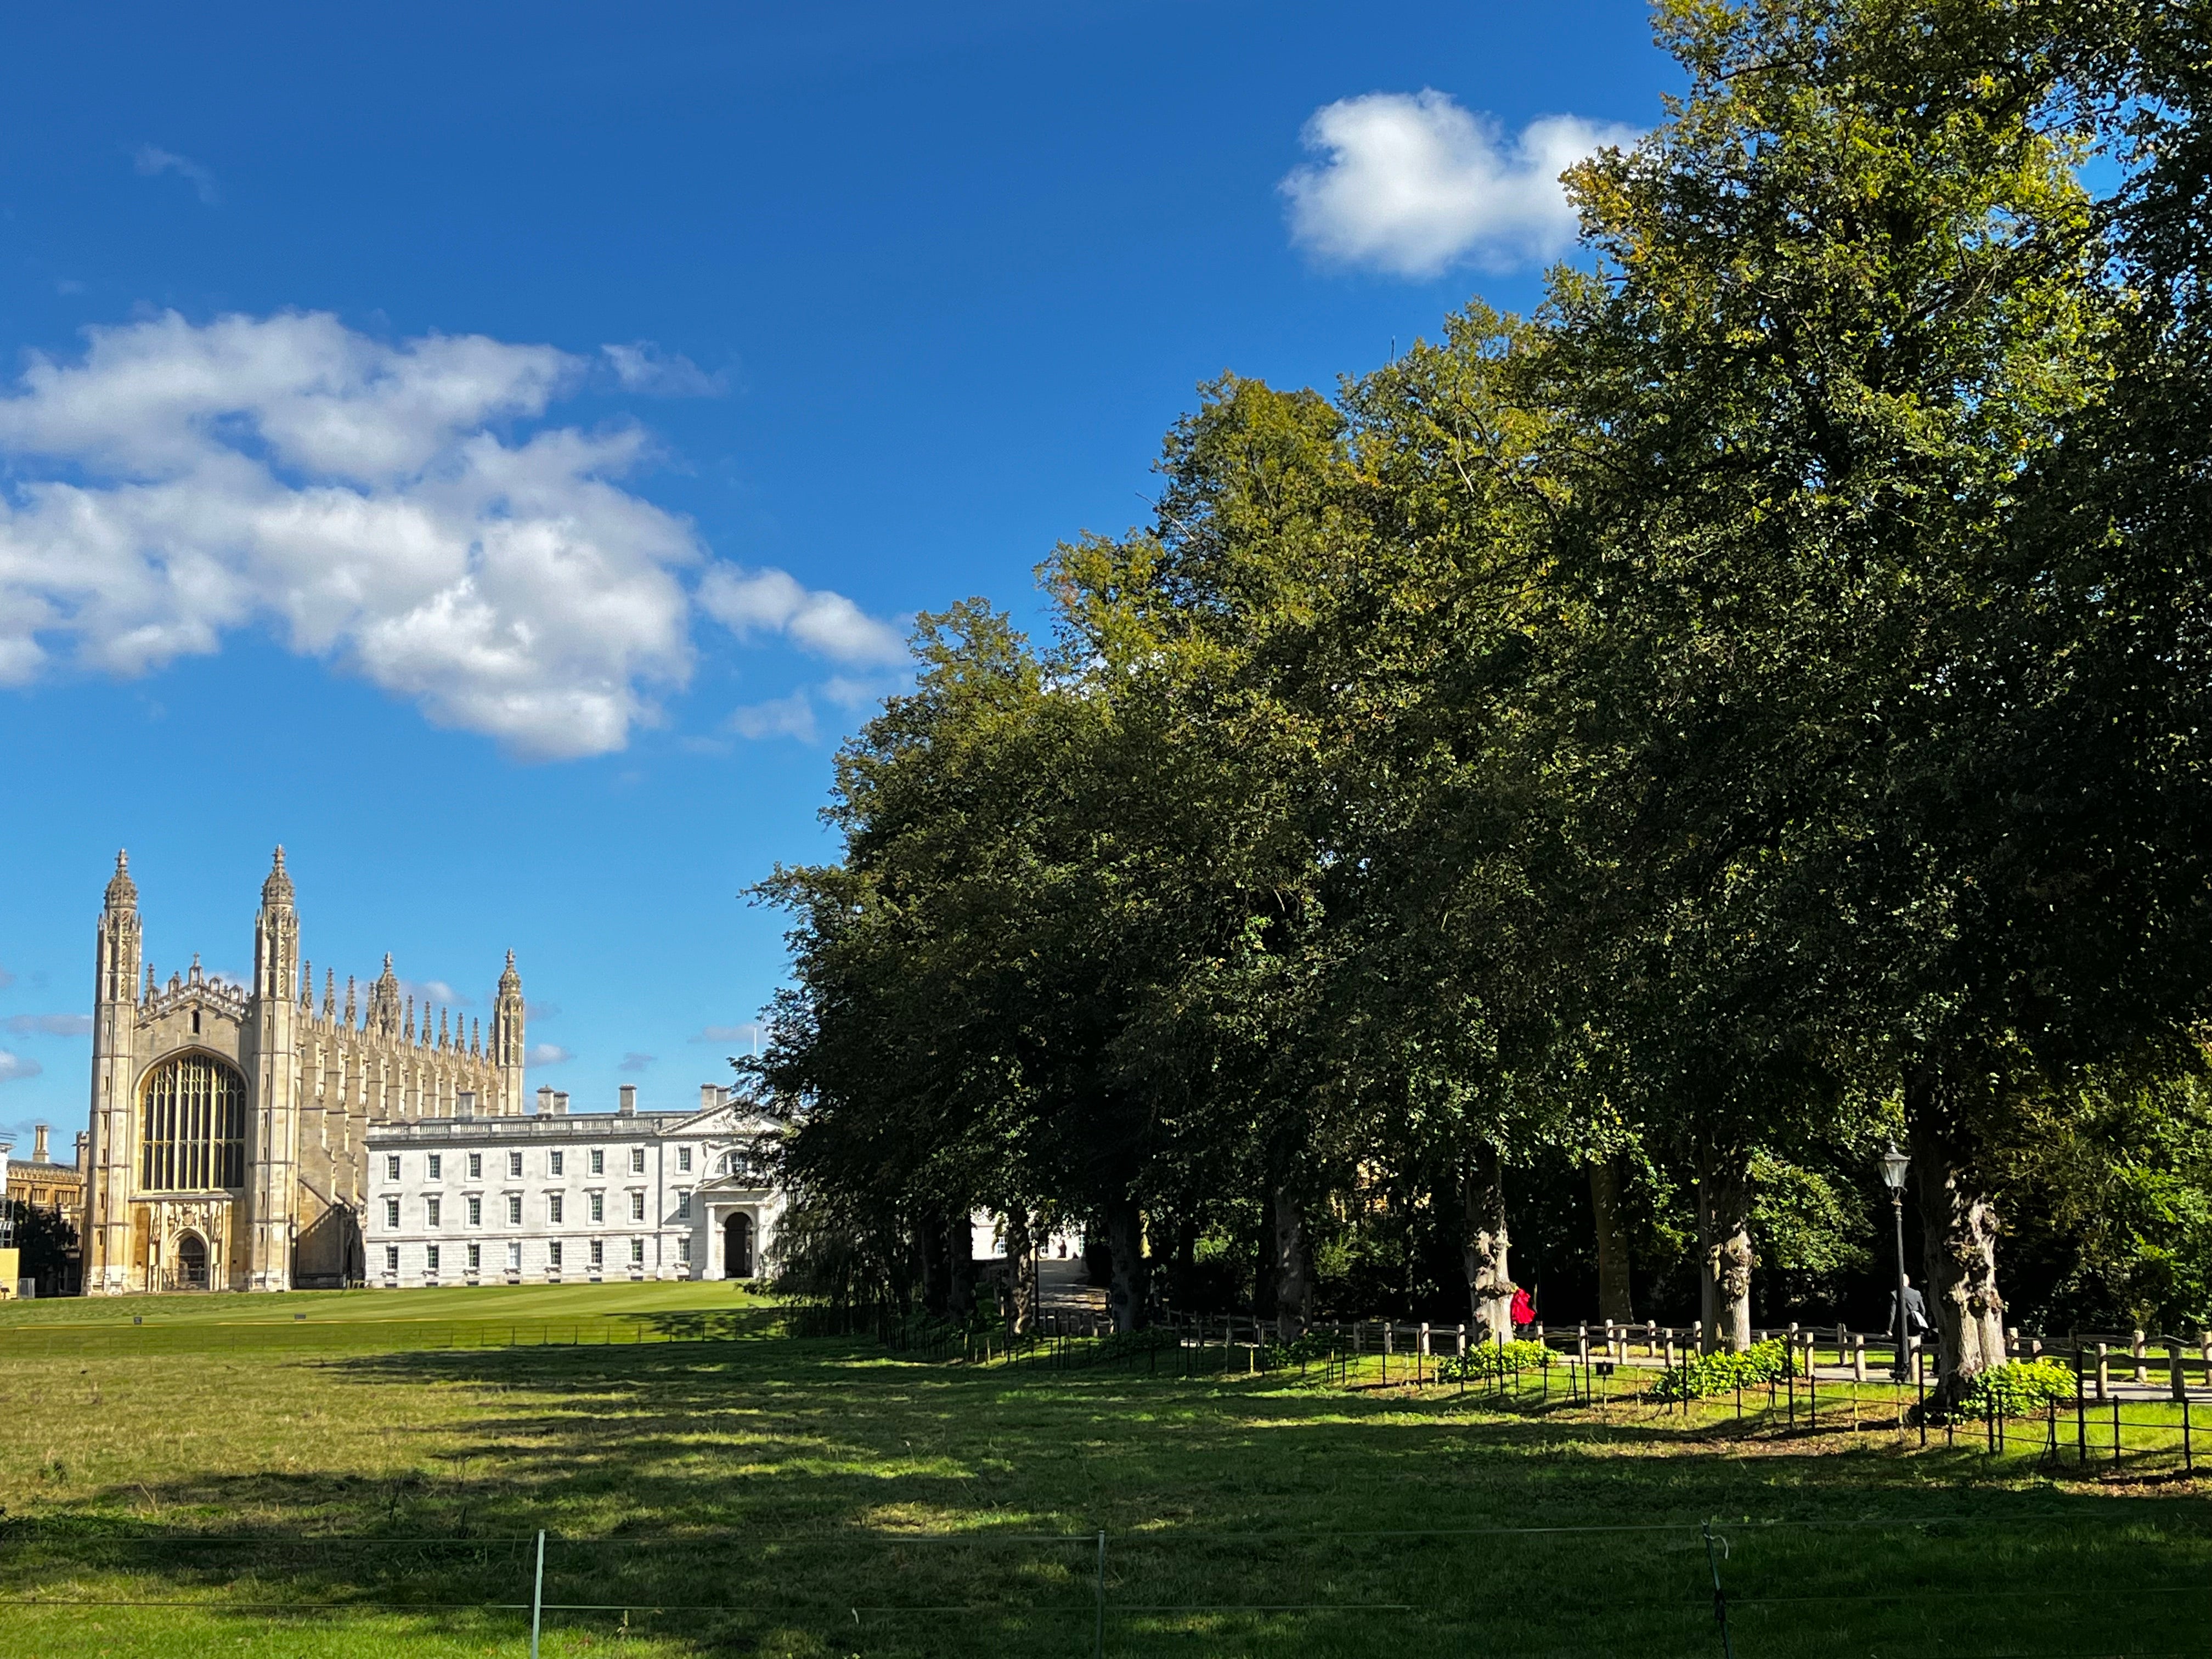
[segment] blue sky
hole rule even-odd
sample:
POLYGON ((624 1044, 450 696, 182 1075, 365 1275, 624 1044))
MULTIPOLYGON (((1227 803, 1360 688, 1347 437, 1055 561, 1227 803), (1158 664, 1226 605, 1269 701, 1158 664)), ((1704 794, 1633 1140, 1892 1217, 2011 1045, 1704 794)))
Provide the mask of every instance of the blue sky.
POLYGON ((1579 149, 1656 120, 1674 76, 1638 7, 1189 3, 1055 5, 16 9, 0 27, 0 1133, 50 1121, 63 1148, 84 1121, 93 921, 116 848, 130 848, 156 968, 243 972, 270 848, 286 844, 313 962, 367 979, 390 950, 402 976, 480 1018, 507 947, 526 975, 538 1081, 603 1107, 623 1081, 670 1105, 717 1077, 783 970, 780 920, 739 896, 774 865, 830 853, 817 817, 836 741, 898 678, 896 640, 911 615, 975 593, 1033 617, 1032 568, 1058 539, 1136 522, 1162 432, 1218 372, 1319 386, 1375 365, 1471 295, 1525 307, 1565 233, 1553 176, 1579 149))

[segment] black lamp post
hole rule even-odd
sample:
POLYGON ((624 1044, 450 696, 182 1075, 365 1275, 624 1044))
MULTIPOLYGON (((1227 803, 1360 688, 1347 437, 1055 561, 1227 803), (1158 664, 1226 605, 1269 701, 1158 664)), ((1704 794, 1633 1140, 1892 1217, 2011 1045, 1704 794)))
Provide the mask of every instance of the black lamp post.
POLYGON ((1877 1162, 1881 1175, 1891 1194, 1895 1222, 1896 1267, 1895 1316, 1896 1355, 1893 1375, 1899 1382, 1910 1381, 1908 1355, 1910 1328, 1906 1304, 1907 1288, 1902 1207, 1904 1185, 1910 1164, 1910 1158, 1891 1144, 1877 1162))

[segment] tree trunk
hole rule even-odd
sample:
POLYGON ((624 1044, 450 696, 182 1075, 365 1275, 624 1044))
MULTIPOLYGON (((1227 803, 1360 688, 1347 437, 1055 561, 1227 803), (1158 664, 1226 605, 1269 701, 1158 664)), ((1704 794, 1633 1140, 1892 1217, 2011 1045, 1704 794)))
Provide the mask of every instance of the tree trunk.
POLYGON ((1127 1333, 1139 1328, 1146 1321, 1146 1266, 1142 1252, 1142 1228, 1139 1207, 1133 1199, 1121 1198, 1109 1200, 1104 1208, 1111 1266, 1111 1280, 1107 1298, 1115 1332, 1127 1333))
POLYGON ((948 1253, 941 1217, 932 1215, 923 1217, 915 1226, 924 1310, 930 1315, 942 1316, 948 1311, 951 1291, 948 1253))
POLYGON ((1938 1413, 1949 1411, 1981 1372, 2006 1365, 2002 1299, 1997 1287, 1996 1247, 1998 1223, 1994 1204, 1975 1173, 1968 1135, 1935 1066, 1921 1066, 1906 1074, 1905 1101, 1916 1198, 1923 1221, 1924 1296, 1940 1347, 1940 1381, 1929 1405, 1938 1413))
POLYGON ((1003 1310, 1010 1334, 1024 1335, 1033 1328, 1035 1314, 1033 1304, 1036 1271, 1036 1245, 1026 1206, 1015 1203, 1005 1212, 1008 1285, 1003 1310))
POLYGON ((1748 1227, 1752 1193, 1747 1158, 1739 1153, 1702 1152, 1697 1192, 1700 1258, 1701 1351, 1745 1352, 1751 1345, 1750 1293, 1753 1271, 1756 1264, 1748 1227))
POLYGON ((1463 1173, 1464 1255, 1473 1324, 1481 1341, 1502 1344, 1512 1340, 1511 1305, 1516 1289, 1510 1274, 1509 1241, 1500 1160, 1496 1146, 1485 1142, 1463 1173))
POLYGON ((975 1312, 976 1273, 973 1249, 972 1221, 968 1214, 948 1215, 945 1223, 947 1248, 947 1310, 952 1317, 964 1322, 975 1312))
POLYGON ((1278 1185, 1272 1193, 1273 1249, 1272 1258, 1276 1325, 1279 1337, 1286 1343, 1303 1334, 1310 1316, 1310 1285, 1303 1207, 1297 1196, 1286 1186, 1278 1185))
POLYGON ((1589 1173, 1593 1212, 1595 1218, 1598 1281, 1598 1313, 1601 1318, 1626 1323, 1633 1321, 1633 1312, 1628 1245, 1620 1215, 1620 1170, 1617 1160, 1607 1159, 1591 1164, 1589 1173))

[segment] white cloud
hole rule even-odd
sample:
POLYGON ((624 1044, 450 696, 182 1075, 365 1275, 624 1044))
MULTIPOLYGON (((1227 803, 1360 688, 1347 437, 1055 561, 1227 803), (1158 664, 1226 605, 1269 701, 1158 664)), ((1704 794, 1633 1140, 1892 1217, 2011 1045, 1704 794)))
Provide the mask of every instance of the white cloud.
POLYGON ((441 1004, 451 1006, 472 1005, 473 999, 459 993, 447 982, 434 980, 423 981, 402 979, 398 981, 401 994, 413 998, 425 1005, 441 1004))
POLYGON ((531 1066, 541 1066, 562 1064, 574 1060, 574 1056, 571 1051, 557 1044, 535 1044, 528 1047, 526 1052, 526 1063, 531 1066))
POLYGON ((38 1035, 70 1037, 90 1035, 94 1023, 90 1017, 79 1014, 14 1015, 0 1022, 0 1028, 13 1035, 38 1035))
POLYGON ((860 677, 838 675, 830 677, 817 688, 823 698, 838 707, 854 712, 873 708, 888 696, 909 686, 909 678, 901 675, 860 677))
POLYGON ((1492 119, 1468 112, 1444 94, 1426 88, 1417 94, 1376 93, 1328 104, 1310 118, 1301 137, 1307 149, 1323 159, 1297 167, 1282 180, 1294 239, 1331 263, 1375 267, 1407 277, 1428 278, 1465 259, 1495 268, 1554 257, 1573 242, 1579 226, 1559 179, 1561 172, 1602 146, 1631 144, 1640 136, 1632 127, 1552 115, 1531 122, 1516 139, 1507 140, 1492 119))
POLYGON ((33 1078, 42 1073, 43 1066, 36 1060, 19 1056, 3 1049, 0 1049, 0 1083, 33 1078))
POLYGON ((559 350, 465 335, 380 343, 322 313, 226 318, 197 326, 172 313, 128 325, 91 330, 82 362, 33 357, 15 396, 0 396, 0 462, 15 481, 0 497, 0 684, 25 684, 70 665, 129 677, 217 648, 228 631, 268 625, 296 653, 340 661, 386 690, 414 700, 433 722, 488 734, 531 757, 569 757, 622 749, 633 727, 658 719, 653 689, 683 683, 691 665, 688 601, 677 574, 701 556, 687 523, 610 483, 640 463, 645 443, 637 432, 552 428, 516 437, 498 428, 538 416, 581 368, 559 350))
POLYGON ((651 1054, 631 1051, 624 1054, 617 1067, 618 1072, 629 1073, 642 1073, 657 1060, 657 1056, 651 1054))
POLYGON ((745 738, 755 740, 788 736, 805 743, 814 743, 818 734, 813 708, 803 690, 783 697, 738 708, 729 715, 728 727, 745 738))
POLYGON ((726 377, 721 374, 708 374, 684 356, 665 354, 653 343, 641 341, 628 345, 605 344, 601 349, 622 387, 626 391, 666 397, 710 397, 721 395, 727 388, 726 377))
POLYGON ((756 1043, 763 1035, 762 1027, 754 1022, 732 1025, 708 1025, 687 1040, 694 1043, 756 1043))
POLYGON ((153 177, 173 172, 190 182, 203 204, 216 205, 222 199, 212 172, 190 159, 149 144, 141 144, 133 154, 135 170, 143 176, 153 177))
POLYGON ((770 568, 751 572, 718 564, 702 579, 697 595, 701 608, 744 639, 764 634, 781 634, 811 653, 849 666, 885 665, 904 662, 908 655, 901 629, 890 622, 869 616, 850 599, 832 591, 808 589, 783 570, 770 568))

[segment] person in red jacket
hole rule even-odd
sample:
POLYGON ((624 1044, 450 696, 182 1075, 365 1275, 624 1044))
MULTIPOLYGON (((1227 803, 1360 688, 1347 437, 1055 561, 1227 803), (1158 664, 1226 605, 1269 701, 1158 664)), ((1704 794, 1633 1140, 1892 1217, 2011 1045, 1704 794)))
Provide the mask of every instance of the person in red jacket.
POLYGON ((1516 1334, 1534 1323, 1536 1316, 1533 1299, 1528 1289, 1517 1286, 1510 1304, 1510 1318, 1516 1334))

